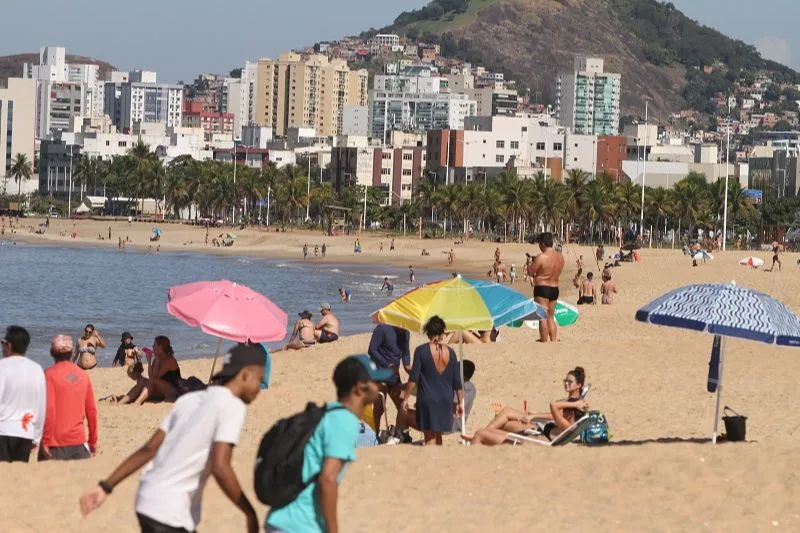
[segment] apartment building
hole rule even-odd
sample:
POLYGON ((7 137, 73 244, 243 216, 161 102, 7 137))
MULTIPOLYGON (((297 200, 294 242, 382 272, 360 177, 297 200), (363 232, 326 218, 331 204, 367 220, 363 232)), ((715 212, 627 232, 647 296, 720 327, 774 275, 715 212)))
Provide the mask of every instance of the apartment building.
POLYGON ((595 57, 576 57, 573 71, 560 74, 557 81, 557 116, 563 125, 578 134, 601 135, 617 135, 619 130, 619 116, 621 81, 621 74, 604 72, 604 59, 595 57))
MULTIPOLYGON (((0 88, 0 181, 4 192, 15 195, 19 189, 13 182, 10 172, 14 156, 18 154, 24 154, 33 166, 35 153, 36 124, 35 120, 37 81, 17 78, 8 78, 8 88, 0 88)), ((36 190, 37 184, 35 180, 30 180, 22 183, 21 188, 22 193, 29 193, 36 190)))
POLYGON ((436 76, 434 70, 427 68, 411 68, 398 75, 390 76, 374 76, 374 88, 370 93, 370 135, 374 138, 381 139, 384 144, 388 144, 390 135, 393 130, 418 131, 428 131, 440 129, 463 129, 465 119, 476 114, 477 105, 475 101, 464 94, 445 92, 448 82, 447 78, 436 76))
POLYGON ((35 116, 37 117, 37 129, 36 134, 38 138, 44 138, 70 129, 71 121, 84 114, 84 104, 86 96, 85 85, 79 82, 40 80, 37 83, 37 100, 35 116))
POLYGON ((256 68, 254 122, 259 125, 273 128, 277 136, 284 136, 290 127, 312 127, 322 136, 337 136, 342 131, 344 107, 349 105, 366 106, 368 97, 368 75, 366 70, 350 71, 346 61, 317 54, 305 55, 294 53, 286 53, 281 55, 277 61, 265 58, 258 61, 256 68))
POLYGON ((151 83, 131 81, 119 84, 105 83, 105 112, 112 120, 114 124, 121 132, 126 133, 131 131, 136 123, 161 123, 168 127, 181 127, 183 118, 183 87, 179 85, 151 83))
POLYGON ((205 110, 205 106, 199 102, 187 102, 184 103, 182 121, 182 125, 186 127, 202 129, 206 140, 210 141, 213 135, 221 134, 222 135, 232 136, 234 132, 234 119, 233 115, 229 113, 209 112, 205 110))

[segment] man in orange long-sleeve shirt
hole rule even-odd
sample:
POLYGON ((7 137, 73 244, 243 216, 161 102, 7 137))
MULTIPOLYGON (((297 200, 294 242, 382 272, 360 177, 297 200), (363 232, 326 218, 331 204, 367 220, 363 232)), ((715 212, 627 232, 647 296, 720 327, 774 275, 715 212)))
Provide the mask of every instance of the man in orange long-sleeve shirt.
POLYGON ((67 460, 91 458, 96 452, 97 438, 97 410, 91 381, 86 372, 70 361, 73 350, 73 342, 71 337, 64 335, 58 335, 52 338, 51 351, 55 364, 44 371, 47 389, 47 400, 45 422, 39 456, 39 461, 52 459, 67 460), (88 423, 88 443, 84 426, 84 418, 88 423))

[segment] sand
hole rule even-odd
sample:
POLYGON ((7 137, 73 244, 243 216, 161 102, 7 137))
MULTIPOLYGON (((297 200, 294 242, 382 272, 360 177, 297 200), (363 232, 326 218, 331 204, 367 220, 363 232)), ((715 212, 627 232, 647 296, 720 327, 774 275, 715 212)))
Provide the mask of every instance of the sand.
MULTIPOLYGON (((342 531, 535 531, 568 529, 572 531, 800 531, 800 460, 796 440, 800 434, 800 413, 793 404, 798 351, 738 340, 729 341, 723 403, 748 416, 748 443, 709 444, 715 397, 704 389, 711 342, 709 335, 637 323, 632 319, 637 308, 670 289, 691 282, 735 282, 774 295, 795 310, 800 306, 800 284, 795 254, 783 255, 783 272, 766 273, 737 265, 746 252, 716 253, 716 261, 696 268, 677 250, 642 250, 643 261, 614 270, 620 293, 614 306, 581 307, 581 320, 563 331, 560 344, 536 344, 533 330, 504 328, 500 344, 465 347, 467 357, 475 362, 478 394, 468 426, 471 430, 490 420, 494 401, 521 408, 526 399, 530 409, 545 409, 549 401, 562 397, 561 378, 575 365, 583 366, 592 385, 590 406, 607 414, 613 434, 612 446, 595 448, 573 445, 557 450, 530 446, 461 447, 456 436, 447 437, 443 447, 397 446, 361 450, 341 484, 339 514, 342 531)), ((100 404, 100 456, 87 462, 0 465, 7 497, 0 499, 3 532, 138 531, 133 510, 136 475, 118 487, 102 508, 86 519, 80 517, 76 499, 149 437, 171 406, 157 403, 137 408, 100 404)), ((275 354, 272 386, 250 406, 244 433, 234 455, 235 468, 253 502, 252 469, 260 436, 274 421, 303 407, 306 402, 333 400, 332 369, 339 358, 366 350, 369 335, 360 335, 298 353, 275 354)), ((328 242, 330 262, 353 260, 352 237, 331 239, 303 232, 276 234, 245 230, 230 253, 276 257, 299 257, 301 243, 328 242)), ((365 253, 354 259, 368 263, 383 261, 445 269, 449 242, 397 239, 395 255, 390 258, 387 237, 362 238, 365 253), (418 257, 423 245, 432 252, 429 258, 418 257), (384 254, 377 252, 380 240, 384 241, 384 254)), ((206 489, 201 532, 243 531, 244 519, 212 481, 206 489)), ((471 242, 456 248, 456 271, 486 272, 496 244, 471 242)), ((130 382, 119 369, 95 369, 91 373, 98 397, 127 390, 130 382)), ((562 298, 573 302, 578 295, 570 283, 577 253, 593 266, 591 250, 572 246, 567 254, 568 269, 562 282, 562 298)), ((162 247, 183 248, 183 239, 201 241, 205 230, 166 226, 162 247)), ((149 226, 118 223, 112 226, 113 237, 127 229, 137 246, 145 246, 149 226)), ((182 361, 183 374, 208 378, 210 360, 182 361)), ((530 246, 503 245, 504 258, 520 267, 530 246)), ((77 222, 78 232, 96 236, 108 223, 77 222)), ((52 231, 71 222, 55 220, 47 237, 52 243, 73 243, 52 231)), ((96 240, 80 237, 76 243, 96 244, 96 240)), ((259 504, 261 518, 267 510, 259 504)))

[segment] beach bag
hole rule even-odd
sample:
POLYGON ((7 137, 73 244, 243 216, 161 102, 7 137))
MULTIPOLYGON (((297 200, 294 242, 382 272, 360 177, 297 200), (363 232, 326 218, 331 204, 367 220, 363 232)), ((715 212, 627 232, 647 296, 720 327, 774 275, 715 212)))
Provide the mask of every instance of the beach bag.
POLYGON ((607 420, 603 413, 596 411, 590 411, 588 414, 590 420, 590 424, 581 432, 581 441, 587 445, 598 445, 608 443, 611 437, 607 420))
POLYGON ((356 443, 356 448, 373 447, 379 445, 377 436, 373 428, 366 422, 362 420, 360 423, 360 431, 356 443))
POLYGON ((333 407, 329 410, 325 404, 319 406, 309 402, 305 410, 290 417, 279 420, 265 434, 260 443, 256 459, 254 478, 254 488, 259 501, 274 509, 283 507, 295 500, 305 488, 317 480, 319 472, 307 481, 303 480, 304 451, 306 446, 326 412, 345 408, 341 406, 333 407))
POLYGON ((723 420, 726 430, 726 439, 730 442, 745 441, 746 437, 746 423, 747 417, 740 415, 727 406, 725 406, 723 410, 724 415, 723 420), (727 414, 732 412, 733 416, 727 414))
POLYGON ((189 378, 185 379, 181 379, 178 383, 178 394, 181 395, 186 394, 192 392, 203 390, 207 388, 206 384, 204 383, 198 378, 194 376, 190 376, 189 378))

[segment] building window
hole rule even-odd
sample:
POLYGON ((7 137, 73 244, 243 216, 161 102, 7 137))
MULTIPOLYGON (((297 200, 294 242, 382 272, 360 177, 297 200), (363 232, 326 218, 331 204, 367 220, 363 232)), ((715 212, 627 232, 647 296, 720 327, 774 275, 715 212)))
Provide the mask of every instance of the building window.
POLYGON ((521 128, 521 133, 526 133, 528 130, 529 129, 525 126, 524 126, 522 127, 521 128))
POLYGON ((406 161, 413 161, 413 154, 408 153, 404 153, 406 154, 403 154, 403 160, 406 161))
POLYGON ((504 155, 500 154, 498 154, 495 159, 496 161, 496 163, 503 163, 504 161, 504 155))
POLYGON ((410 169, 403 169, 402 171, 402 175, 405 176, 411 176, 412 174, 412 170, 410 169))
POLYGON ((510 141, 510 148, 514 150, 519 149, 519 142, 517 141, 510 141))
POLYGON ((536 145, 536 150, 545 150, 545 143, 543 142, 537 142, 536 145))
POLYGON ((497 141, 496 142, 496 148, 501 149, 502 149, 506 146, 505 145, 504 141, 500 140, 499 140, 497 141))
POLYGON ((392 172, 391 169, 387 168, 382 168, 381 171, 381 175, 391 175, 392 172))
POLYGON ((385 160, 391 159, 391 157, 392 157, 390 152, 383 152, 382 155, 382 159, 385 160))
POLYGON ((562 149, 562 143, 554 143, 553 146, 553 150, 556 151, 561 151, 562 149))

